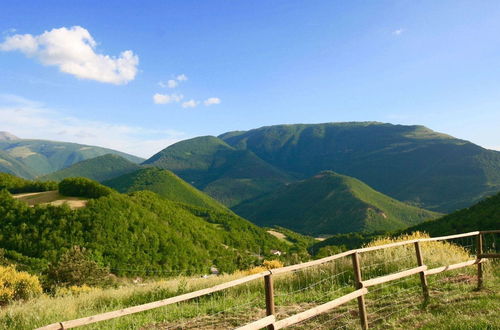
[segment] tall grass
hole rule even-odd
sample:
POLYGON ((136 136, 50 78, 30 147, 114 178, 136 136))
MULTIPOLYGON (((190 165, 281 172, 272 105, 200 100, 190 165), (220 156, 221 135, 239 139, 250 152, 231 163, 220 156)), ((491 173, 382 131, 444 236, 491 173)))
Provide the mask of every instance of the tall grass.
MULTIPOLYGON (((0 328, 19 329, 29 329, 52 323, 96 314, 163 299, 187 292, 205 288, 244 276, 245 272, 231 275, 224 275, 207 279, 183 277, 166 280, 160 280, 140 285, 126 284, 119 288, 97 290, 71 295, 56 297, 44 296, 37 299, 12 304, 0 310, 0 328)), ((179 329, 200 328, 231 328, 259 319, 265 315, 263 280, 255 280, 242 285, 183 303, 159 308, 88 326, 84 328, 93 329, 155 327, 179 329)), ((274 275, 276 311, 279 319, 313 307, 341 296, 354 290, 354 284, 351 257, 345 257, 325 264, 286 274, 274 275)), ((419 277, 414 276, 371 288, 367 298, 369 313, 369 320, 375 324, 386 321, 380 319, 391 310, 391 305, 402 313, 409 312, 409 306, 418 309, 422 300, 419 277)), ((361 255, 362 273, 363 278, 367 279, 415 267, 417 266, 414 245, 409 244, 397 247, 367 252, 361 255)), ((473 258, 467 245, 444 242, 428 242, 421 244, 424 261, 430 268, 469 260, 473 258)), ((353 327, 357 326, 356 306, 354 301, 328 314, 317 317, 299 327, 327 324, 324 329, 342 324, 353 327)), ((475 271, 474 266, 456 272, 433 275, 431 284, 457 274, 472 279, 475 271)), ((408 239, 425 238, 425 234, 417 233, 395 239, 380 239, 368 245, 375 246, 408 239)))

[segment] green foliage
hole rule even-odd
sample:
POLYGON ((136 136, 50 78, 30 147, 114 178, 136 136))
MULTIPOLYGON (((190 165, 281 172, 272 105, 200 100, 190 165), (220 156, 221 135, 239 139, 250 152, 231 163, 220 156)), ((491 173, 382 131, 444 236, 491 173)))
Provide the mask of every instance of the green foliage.
POLYGON ((85 208, 72 210, 67 206, 39 206, 29 207, 24 203, 14 199, 4 189, 0 194, 0 248, 16 252, 26 257, 39 259, 55 264, 64 252, 76 245, 92 251, 92 259, 101 265, 109 267, 112 273, 120 275, 173 275, 181 273, 207 273, 212 265, 229 272, 241 268, 246 268, 255 262, 259 251, 268 256, 271 249, 287 250, 286 245, 260 228, 228 211, 220 211, 200 208, 166 200, 154 193, 146 191, 132 193, 130 196, 114 193, 95 199, 89 200, 85 208))
POLYGON ((233 147, 251 151, 265 161, 282 170, 307 177, 324 170, 330 170, 357 178, 380 192, 402 201, 407 201, 428 209, 447 212, 470 205, 483 197, 500 190, 500 152, 485 149, 466 141, 435 132, 423 126, 411 126, 395 125, 372 122, 354 122, 299 125, 281 125, 265 127, 244 132, 235 132, 218 136, 233 147))
POLYGON ((60 142, 41 140, 31 140, 20 139, 11 141, 5 140, 0 140, 0 172, 5 172, 29 179, 32 179, 67 167, 84 160, 108 154, 113 154, 118 155, 134 163, 140 163, 144 159, 117 151, 100 147, 90 146, 73 143, 60 142))
POLYGON ((128 173, 135 171, 141 168, 140 166, 135 163, 130 161, 123 157, 115 154, 106 154, 106 155, 84 160, 60 170, 38 178, 41 180, 51 180, 58 181, 70 177, 85 177, 99 182, 106 180, 128 173))
POLYGON ((42 288, 37 277, 24 272, 17 272, 13 266, 0 266, 0 305, 4 305, 15 300, 24 300, 38 296, 42 293, 42 288))
POLYGON ((460 210, 435 220, 426 222, 406 229, 405 232, 422 231, 429 233, 431 236, 446 235, 481 230, 494 230, 499 229, 500 221, 500 193, 497 193, 468 208, 460 210))
POLYGON ((137 191, 146 190, 152 191, 165 198, 171 200, 205 208, 228 211, 225 207, 210 197, 190 185, 169 171, 153 167, 143 169, 103 182, 103 184, 123 193, 129 193, 137 191))
POLYGON ((47 278, 52 285, 68 287, 71 286, 81 286, 85 285, 94 286, 103 286, 110 283, 109 273, 109 269, 101 266, 92 259, 92 255, 84 248, 75 245, 62 255, 57 262, 54 263, 49 266, 47 274, 47 278))
POLYGON ((40 192, 44 191, 57 190, 57 183, 52 181, 43 182, 26 180, 7 173, 0 173, 0 190, 5 189, 14 194, 19 193, 40 192))
POLYGON ((228 206, 233 206, 244 200, 266 193, 291 180, 291 176, 270 165, 258 157, 253 152, 246 150, 239 150, 228 145, 223 141, 215 137, 205 136, 179 142, 163 150, 144 162, 144 164, 170 170, 177 174, 183 179, 228 206))
POLYGON ((61 181, 58 185, 60 193, 66 196, 81 197, 93 198, 97 198, 111 194, 113 190, 94 181, 86 178, 79 177, 77 178, 67 178, 61 181))
POLYGON ((399 202, 372 189, 358 180, 329 171, 325 171, 309 179, 290 184, 272 193, 239 205, 233 208, 236 213, 260 225, 277 225, 310 235, 319 235, 352 232, 369 232, 401 229, 428 219, 437 217, 438 214, 399 202))

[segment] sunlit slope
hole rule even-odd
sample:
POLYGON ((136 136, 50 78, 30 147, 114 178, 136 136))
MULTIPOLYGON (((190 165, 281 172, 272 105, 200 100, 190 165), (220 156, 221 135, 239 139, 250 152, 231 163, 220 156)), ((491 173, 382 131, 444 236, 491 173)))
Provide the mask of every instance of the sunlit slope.
POLYGON ((193 187, 171 172, 166 170, 153 167, 138 170, 103 182, 103 184, 123 193, 127 193, 144 190, 152 191, 165 198, 175 201, 206 208, 223 211, 228 211, 228 209, 207 195, 193 187))
POLYGON ((290 184, 274 192, 251 201, 244 203, 233 208, 235 212, 259 225, 268 226, 277 225, 307 234, 315 235, 354 232, 371 232, 375 231, 401 229, 428 219, 438 217, 436 213, 405 204, 378 192, 356 179, 329 171, 325 171, 311 178, 290 184))
POLYGON ((0 140, 0 170, 26 178, 33 178, 54 172, 84 160, 108 154, 113 154, 118 155, 132 162, 137 163, 142 162, 141 158, 117 151, 105 148, 72 143, 41 140, 31 140, 19 139, 17 140, 0 140))
POLYGON ((216 137, 206 136, 183 141, 168 147, 144 162, 144 165, 154 166, 170 170, 191 184, 228 206, 236 205, 242 201, 270 191, 291 180, 291 176, 286 174, 257 157, 251 151, 235 149, 216 137))
POLYGON ((219 136, 225 143, 242 150, 249 150, 266 162, 281 170, 308 177, 323 170, 330 170, 357 178, 379 191, 401 201, 408 201, 429 209, 447 212, 471 205, 483 197, 500 190, 500 152, 485 149, 470 142, 439 133, 422 126, 393 125, 374 122, 354 122, 348 123, 305 124, 269 126, 242 132, 230 132, 219 136))
POLYGON ((72 177, 84 177, 98 181, 102 181, 135 171, 141 168, 140 166, 120 156, 112 154, 105 154, 107 155, 100 156, 82 161, 63 169, 46 175, 39 178, 41 180, 48 180, 59 181, 65 178, 72 177))

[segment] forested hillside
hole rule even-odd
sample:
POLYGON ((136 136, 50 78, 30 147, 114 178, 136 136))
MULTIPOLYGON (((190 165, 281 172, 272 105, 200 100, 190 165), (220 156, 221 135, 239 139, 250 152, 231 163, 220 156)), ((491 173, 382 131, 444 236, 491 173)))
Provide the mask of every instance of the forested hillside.
POLYGON ((105 181, 102 183, 122 193, 129 193, 137 191, 148 190, 156 193, 166 199, 205 208, 228 212, 229 210, 215 200, 190 185, 169 171, 153 167, 143 169, 130 173, 126 174, 110 180, 105 181))
POLYGON ((0 171, 12 174, 29 179, 51 173, 67 167, 84 160, 108 154, 118 155, 134 163, 140 163, 144 159, 114 150, 93 146, 84 145, 73 143, 41 140, 19 139, 0 139, 0 171))
POLYGON ((59 181, 65 178, 72 177, 84 177, 98 181, 103 181, 128 173, 135 171, 141 168, 138 164, 132 162, 121 156, 112 154, 105 154, 107 155, 100 156, 82 161, 60 170, 43 176, 38 179, 43 180, 48 180, 59 181))
POLYGON ((257 259, 258 254, 268 255, 271 249, 287 250, 289 246, 260 228, 228 211, 218 211, 166 200, 152 192, 142 191, 126 195, 117 193, 88 179, 73 179, 60 182, 60 192, 67 195, 92 197, 84 208, 72 210, 67 206, 39 206, 29 207, 26 203, 16 200, 5 190, 0 191, 0 248, 6 250, 8 255, 26 268, 41 272, 48 263, 57 261, 62 254, 73 246, 83 247, 91 251, 94 260, 110 268, 114 274, 133 275, 166 273, 205 273, 214 265, 227 272, 250 267, 257 259))
POLYGON ((285 183, 293 180, 291 175, 282 172, 254 155, 250 150, 238 150, 228 145, 223 141, 214 137, 199 137, 193 139, 182 141, 163 150, 144 162, 145 165, 154 166, 173 171, 183 179, 228 206, 233 206, 245 200, 273 190, 285 183))
POLYGON ((443 235, 467 232, 481 230, 496 230, 500 228, 500 193, 497 193, 468 208, 465 208, 445 216, 433 221, 429 221, 409 228, 404 230, 409 232, 414 231, 423 231, 428 233, 433 236, 438 235, 443 235))
POLYGON ((239 205, 234 208, 235 212, 263 227, 277 225, 310 235, 321 235, 354 232, 362 232, 385 231, 405 228, 428 219, 436 218, 439 214, 425 210, 399 202, 372 189, 358 180, 329 171, 324 171, 309 179, 293 183, 271 193, 239 205))
POLYGON ((277 188, 279 184, 309 177, 323 170, 330 170, 359 179, 378 191, 401 201, 405 201, 424 208, 442 212, 448 212, 468 206, 488 195, 500 191, 500 152, 484 149, 472 143, 433 131, 425 127, 386 124, 374 122, 307 124, 269 126, 251 130, 225 133, 217 137, 202 137, 180 142, 166 148, 145 162, 168 169, 225 204, 233 206, 242 201, 253 198, 277 188), (247 157, 231 157, 239 152, 250 152, 247 157))

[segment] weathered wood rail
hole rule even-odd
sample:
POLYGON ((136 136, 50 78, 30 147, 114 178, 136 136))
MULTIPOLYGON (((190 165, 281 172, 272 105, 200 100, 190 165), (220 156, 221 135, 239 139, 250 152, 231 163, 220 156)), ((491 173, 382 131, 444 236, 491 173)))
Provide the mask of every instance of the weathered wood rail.
POLYGON ((426 277, 446 271, 474 265, 478 267, 477 273, 478 289, 483 286, 483 270, 482 265, 488 258, 500 258, 500 253, 483 253, 483 234, 499 234, 500 230, 488 230, 438 237, 403 241, 389 244, 352 250, 316 260, 262 272, 224 283, 208 288, 157 301, 78 319, 55 323, 40 328, 36 330, 67 329, 112 319, 173 304, 185 301, 237 286, 264 277, 264 282, 267 316, 238 328, 247 330, 260 329, 266 327, 270 329, 281 329, 311 318, 348 302, 354 299, 358 299, 359 316, 362 329, 368 329, 366 307, 364 296, 370 291, 366 288, 413 275, 419 274, 424 298, 429 300, 429 290, 426 277), (275 312, 273 281, 273 276, 280 274, 287 273, 330 262, 348 256, 352 257, 355 280, 355 291, 323 304, 281 320, 277 320, 275 312), (414 243, 417 267, 399 272, 366 280, 362 280, 361 267, 359 255, 366 252, 406 245, 414 243), (426 266, 419 245, 424 242, 439 241, 476 236, 476 259, 430 269, 426 266))

